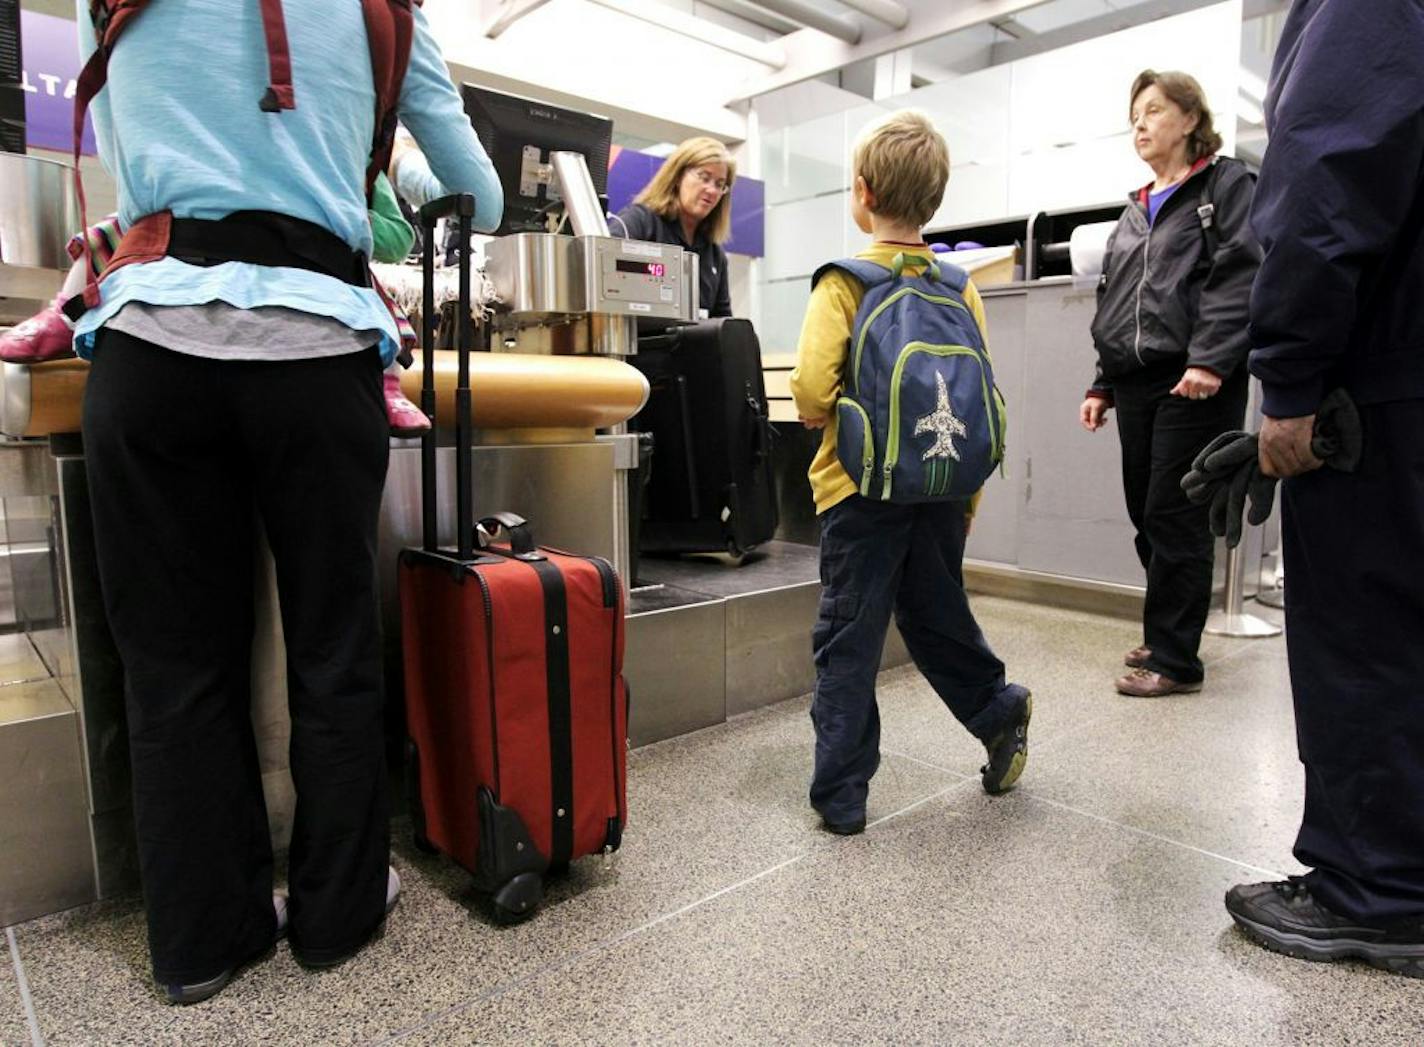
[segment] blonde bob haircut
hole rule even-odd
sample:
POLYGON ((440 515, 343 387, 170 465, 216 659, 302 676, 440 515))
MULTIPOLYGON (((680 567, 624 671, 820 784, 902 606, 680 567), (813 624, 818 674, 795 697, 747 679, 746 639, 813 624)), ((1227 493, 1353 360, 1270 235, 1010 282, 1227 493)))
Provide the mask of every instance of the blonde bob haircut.
POLYGON ((721 244, 729 238, 731 230, 730 190, 736 178, 736 164, 724 144, 710 137, 695 137, 683 141, 666 159, 656 174, 634 200, 669 220, 677 220, 681 211, 679 193, 683 177, 687 172, 709 164, 720 163, 727 166, 727 191, 698 226, 698 231, 704 233, 712 243, 721 244))
POLYGON ((875 197, 874 214, 923 228, 939 209, 949 177, 950 161, 947 144, 928 115, 920 110, 907 109, 897 111, 878 121, 862 132, 854 147, 852 159, 852 176, 862 176, 875 197))

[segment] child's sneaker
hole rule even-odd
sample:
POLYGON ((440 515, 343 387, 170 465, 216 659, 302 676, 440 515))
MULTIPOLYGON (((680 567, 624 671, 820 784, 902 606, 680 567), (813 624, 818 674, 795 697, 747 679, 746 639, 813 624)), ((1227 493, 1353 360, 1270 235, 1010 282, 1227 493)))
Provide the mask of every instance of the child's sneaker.
POLYGON ((392 435, 403 437, 417 436, 430 429, 430 421, 421 409, 403 395, 398 375, 388 373, 383 376, 383 393, 388 421, 392 435))
POLYGON ((822 830, 835 835, 844 836, 858 835, 864 832, 866 827, 866 819, 863 815, 858 818, 838 822, 834 822, 823 817, 822 822, 822 830))
POLYGON ((73 332, 60 310, 61 301, 57 298, 48 307, 0 336, 0 362, 31 364, 73 355, 73 332))
POLYGON ((1017 685, 1012 685, 1016 693, 1015 713, 1004 730, 986 745, 989 760, 981 769, 981 779, 984 790, 991 795, 998 795, 1012 788, 1021 775, 1027 760, 1027 731, 1032 712, 1032 696, 1028 690, 1017 685))

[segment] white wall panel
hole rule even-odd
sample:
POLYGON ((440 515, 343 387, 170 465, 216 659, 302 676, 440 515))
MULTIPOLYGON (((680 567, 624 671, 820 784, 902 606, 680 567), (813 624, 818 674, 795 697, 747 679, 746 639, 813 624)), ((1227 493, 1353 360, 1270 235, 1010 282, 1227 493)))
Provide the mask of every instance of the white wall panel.
POLYGON ((849 229, 848 193, 840 192, 807 200, 797 201, 768 208, 766 233, 768 250, 764 260, 763 279, 769 282, 797 276, 808 276, 823 263, 842 256, 846 249, 846 241, 849 229))

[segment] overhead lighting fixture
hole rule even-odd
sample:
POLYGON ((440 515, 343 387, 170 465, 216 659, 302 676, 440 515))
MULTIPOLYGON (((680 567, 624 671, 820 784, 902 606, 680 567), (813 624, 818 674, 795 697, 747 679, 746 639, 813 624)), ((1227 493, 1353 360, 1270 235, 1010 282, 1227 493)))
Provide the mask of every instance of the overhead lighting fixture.
MULTIPOLYGON (((859 43, 862 34, 860 25, 852 20, 831 14, 803 0, 755 0, 755 6, 771 11, 803 26, 818 30, 850 44, 859 43)), ((721 6, 716 0, 711 0, 714 6, 721 6)))
POLYGON ((549 0, 502 0, 500 8, 490 19, 484 30, 484 35, 492 39, 497 38, 515 23, 535 10, 543 6, 549 0))
POLYGON ((709 45, 779 70, 785 67, 788 61, 785 50, 778 45, 765 43, 658 4, 640 0, 588 0, 595 4, 671 31, 709 45))
POLYGON ((839 0, 846 6, 859 13, 888 25, 897 30, 903 29, 908 25, 910 17, 909 10, 897 0, 839 0))

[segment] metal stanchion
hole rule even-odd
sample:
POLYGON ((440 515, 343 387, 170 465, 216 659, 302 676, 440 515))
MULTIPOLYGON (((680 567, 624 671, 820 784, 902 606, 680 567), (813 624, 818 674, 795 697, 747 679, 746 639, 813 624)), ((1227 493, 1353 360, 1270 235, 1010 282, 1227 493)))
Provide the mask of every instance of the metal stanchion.
POLYGON ((1272 585, 1268 588, 1264 587, 1259 590, 1256 599, 1259 604, 1279 609, 1283 609, 1285 605, 1285 577, 1283 568, 1278 567, 1274 574, 1272 585))
POLYGON ((1226 583, 1224 609, 1211 612, 1204 630, 1209 634, 1245 638, 1260 638, 1280 635, 1282 631, 1280 627, 1243 611, 1245 562, 1239 545, 1228 551, 1226 566, 1226 583))
MULTIPOLYGON (((1246 565, 1242 545, 1228 550, 1225 573, 1226 577, 1224 608, 1210 614, 1204 630, 1207 634, 1246 638, 1263 638, 1281 635, 1282 628, 1244 611, 1244 585, 1246 565)), ((1256 415, 1257 391, 1256 382, 1251 379, 1247 417, 1258 430, 1256 415)))

